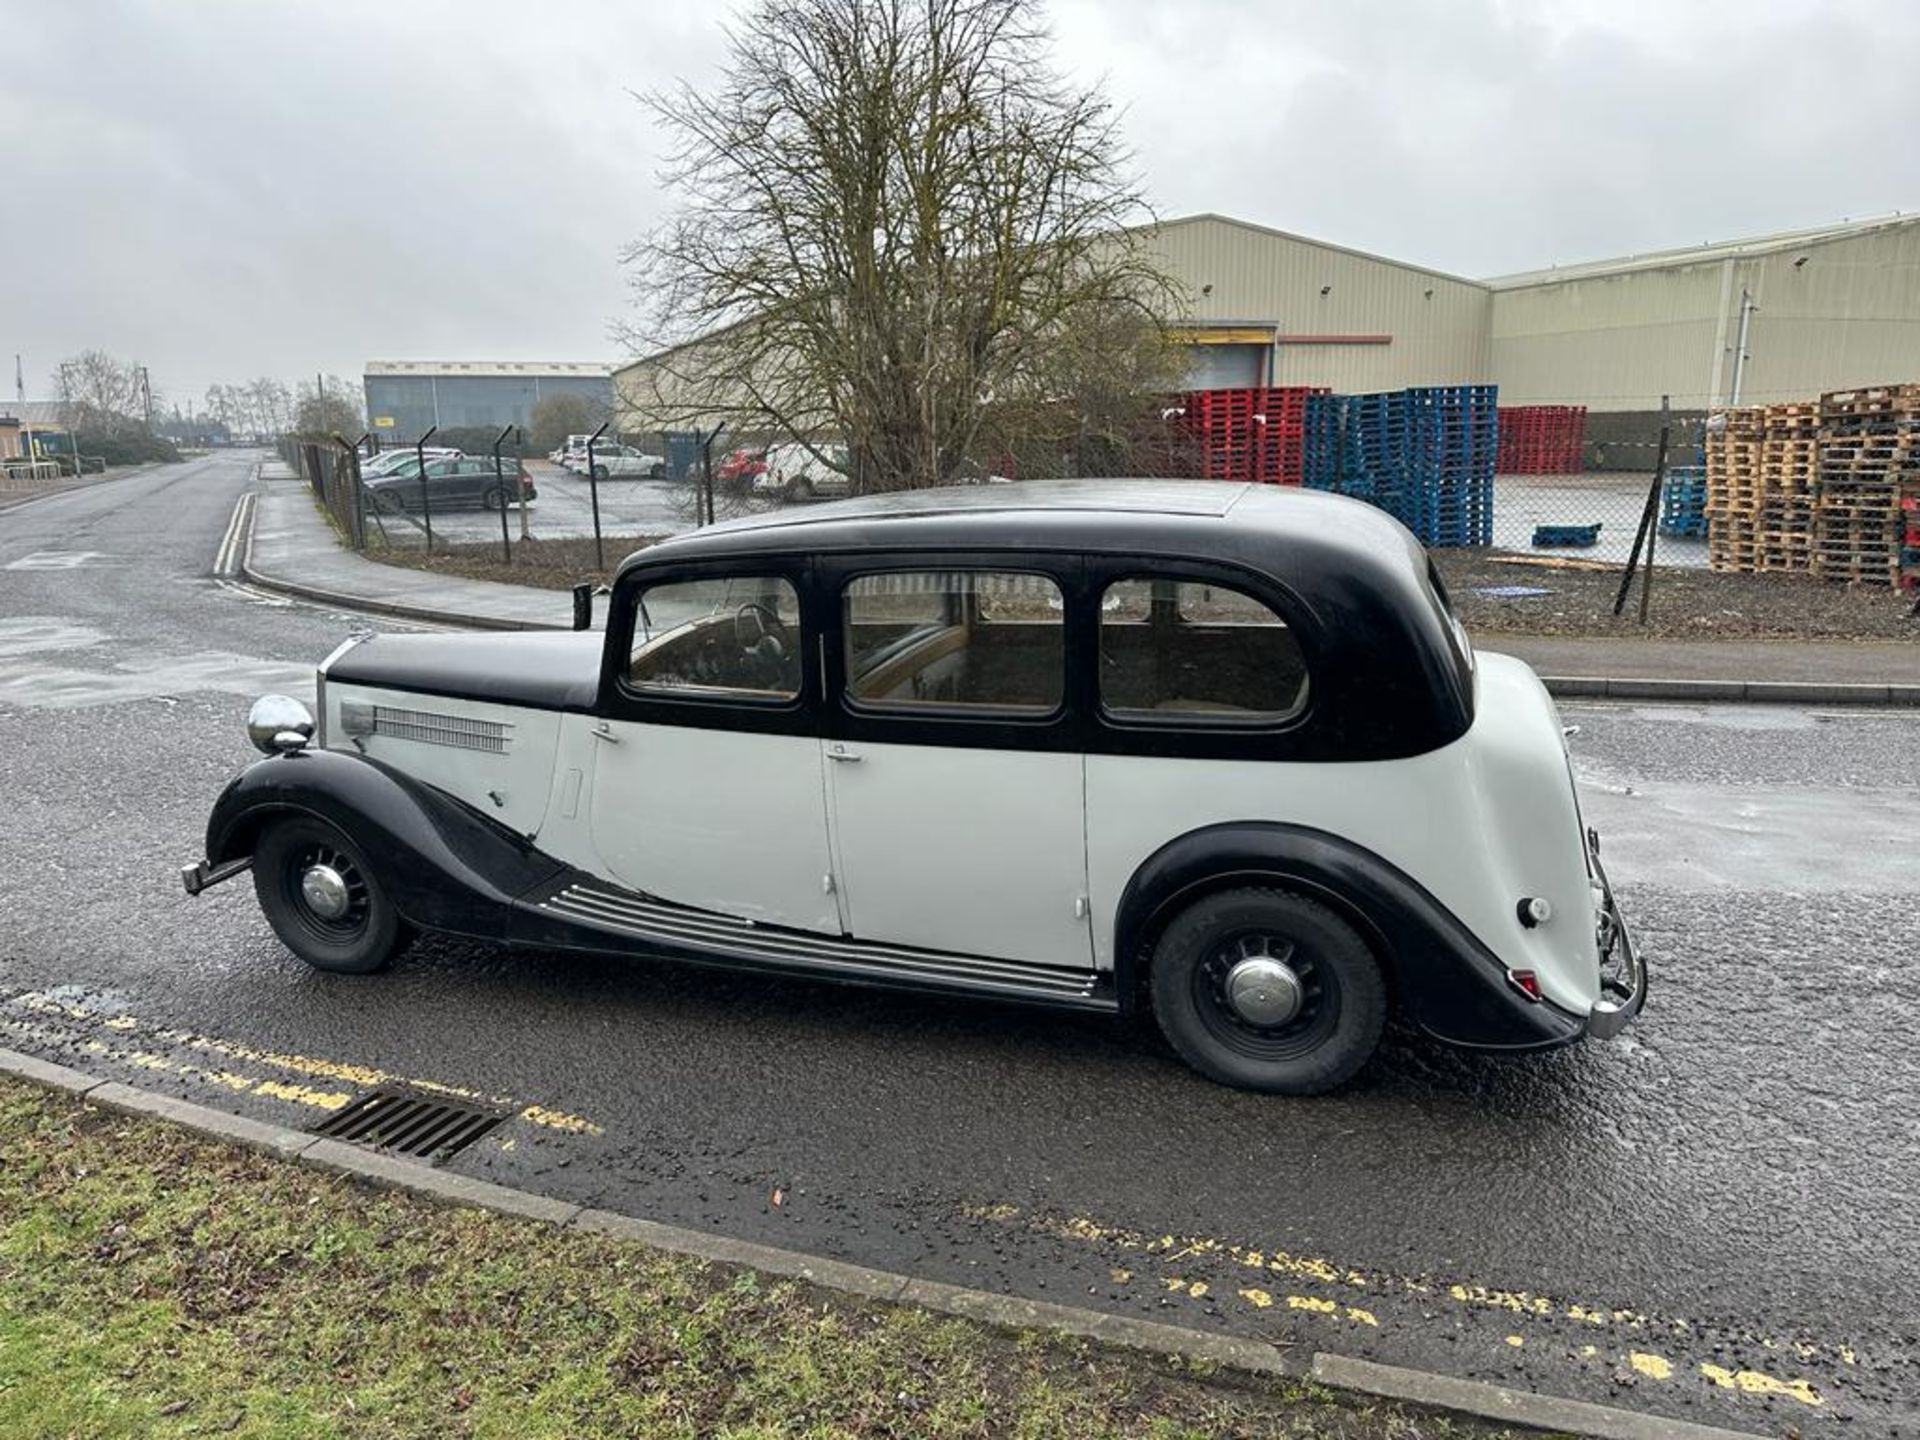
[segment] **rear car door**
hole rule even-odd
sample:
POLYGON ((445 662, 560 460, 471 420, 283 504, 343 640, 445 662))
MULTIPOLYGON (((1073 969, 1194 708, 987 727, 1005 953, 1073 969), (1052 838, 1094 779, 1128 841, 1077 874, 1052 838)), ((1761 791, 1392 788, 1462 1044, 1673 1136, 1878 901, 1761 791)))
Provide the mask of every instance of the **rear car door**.
POLYGON ((841 563, 821 590, 835 599, 834 635, 822 637, 831 702, 824 741, 835 865, 850 934, 861 939, 1084 972, 1094 965, 1086 898, 1083 767, 1067 705, 1067 591, 1071 575, 1031 561, 929 559, 877 565, 841 563))

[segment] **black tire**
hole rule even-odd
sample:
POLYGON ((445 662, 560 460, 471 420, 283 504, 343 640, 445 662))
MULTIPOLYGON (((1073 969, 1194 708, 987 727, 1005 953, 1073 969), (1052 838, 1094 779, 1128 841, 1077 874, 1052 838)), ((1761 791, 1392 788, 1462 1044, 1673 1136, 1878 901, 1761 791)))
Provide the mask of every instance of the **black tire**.
POLYGON ((1155 944, 1150 973, 1152 1003, 1160 1029, 1177 1053, 1197 1071, 1225 1085, 1275 1094, 1312 1095, 1335 1089, 1352 1078, 1374 1053, 1387 1019, 1388 995, 1380 967, 1365 939, 1327 906, 1290 891, 1261 887, 1229 890, 1201 898, 1174 918, 1155 944), (1282 1024, 1261 1026, 1242 1018, 1226 1000, 1226 975, 1238 960, 1263 954, 1283 961, 1300 987, 1299 1009, 1282 1024))
POLYGON ((667 467, 664 462, 653 465, 648 472, 648 478, 655 479, 664 479, 667 475, 667 467))
POLYGON ((791 499, 802 501, 812 500, 814 493, 812 483, 806 476, 794 478, 790 488, 791 499))
POLYGON ((256 895, 270 925, 290 951, 316 969, 335 973, 366 974, 386 967, 405 946, 411 935, 357 846, 333 824, 298 815, 270 823, 255 845, 253 872, 256 895), (328 865, 347 883, 348 907, 344 915, 331 919, 317 912, 302 893, 302 879, 309 866, 328 865))
POLYGON ((483 509, 490 511, 497 511, 503 508, 506 502, 506 491, 497 485, 487 487, 481 496, 481 504, 483 509))
POLYGON ((593 478, 598 481, 604 481, 610 478, 610 472, 608 466, 597 464, 593 468, 593 478))
POLYGON ((394 489, 384 489, 374 492, 376 508, 384 513, 391 514, 406 513, 410 507, 404 494, 394 489))

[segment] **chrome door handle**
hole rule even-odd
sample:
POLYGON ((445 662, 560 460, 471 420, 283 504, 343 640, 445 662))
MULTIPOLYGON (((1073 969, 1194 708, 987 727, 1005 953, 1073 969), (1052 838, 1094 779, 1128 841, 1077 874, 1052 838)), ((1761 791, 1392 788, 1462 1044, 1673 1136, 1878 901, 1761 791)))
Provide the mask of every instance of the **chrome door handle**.
POLYGON ((844 763, 859 762, 863 757, 858 753, 836 744, 829 747, 828 752, 828 759, 844 763))
POLYGON ((601 721, 589 732, 593 738, 610 743, 619 743, 619 736, 612 732, 609 722, 601 721))

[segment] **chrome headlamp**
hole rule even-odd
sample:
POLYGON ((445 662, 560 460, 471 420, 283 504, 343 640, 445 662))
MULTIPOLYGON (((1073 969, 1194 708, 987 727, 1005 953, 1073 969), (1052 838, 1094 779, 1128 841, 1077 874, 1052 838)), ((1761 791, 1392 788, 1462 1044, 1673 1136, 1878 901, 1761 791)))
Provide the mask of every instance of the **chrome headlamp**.
POLYGON ((315 726, 313 717, 299 701, 284 695, 271 694, 260 697, 251 707, 247 721, 248 739, 263 754, 291 753, 304 748, 313 737, 315 726))

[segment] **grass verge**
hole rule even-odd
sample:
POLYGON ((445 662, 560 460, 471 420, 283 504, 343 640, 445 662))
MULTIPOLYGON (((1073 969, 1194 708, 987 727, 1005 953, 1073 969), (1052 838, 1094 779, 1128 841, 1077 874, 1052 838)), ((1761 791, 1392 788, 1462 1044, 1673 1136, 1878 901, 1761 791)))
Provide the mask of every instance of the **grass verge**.
POLYGON ((281 1437, 812 1436, 1153 1436, 1491 1437, 1514 1432, 1405 1406, 1359 1403, 1308 1383, 1254 1381, 1031 1333, 1012 1333, 903 1307, 862 1302, 617 1241, 383 1191, 0 1079, 0 1435, 46 1437, 237 1435, 281 1437))

